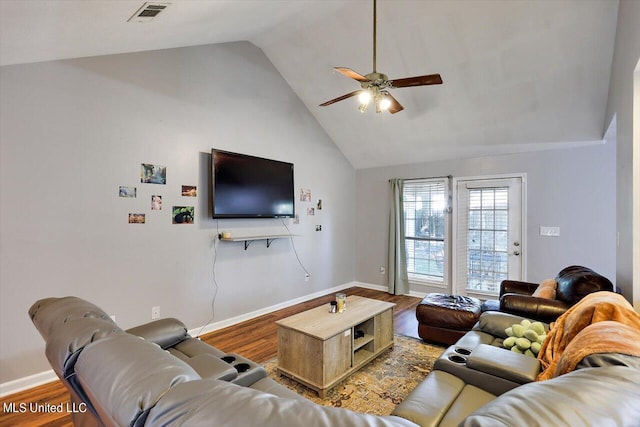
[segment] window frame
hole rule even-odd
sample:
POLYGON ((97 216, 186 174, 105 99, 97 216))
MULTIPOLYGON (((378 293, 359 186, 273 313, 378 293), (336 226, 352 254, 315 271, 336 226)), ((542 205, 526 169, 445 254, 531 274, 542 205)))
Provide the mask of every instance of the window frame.
MULTIPOLYGON (((403 206, 406 200, 406 195, 407 187, 414 187, 421 184, 428 185, 435 183, 442 184, 443 188, 444 204, 443 210, 444 226, 444 232, 443 237, 432 237, 408 236, 405 229, 405 249, 407 240, 415 242, 425 241, 430 242, 443 242, 443 275, 441 279, 436 276, 409 272, 409 251, 406 251, 407 255, 407 273, 410 284, 422 285, 440 288, 444 290, 450 289, 450 271, 451 261, 450 257, 451 241, 451 200, 452 196, 451 185, 451 177, 441 177, 439 178, 406 179, 404 183, 403 195, 403 206)), ((406 226, 406 211, 404 205, 403 208, 403 218, 406 226)))

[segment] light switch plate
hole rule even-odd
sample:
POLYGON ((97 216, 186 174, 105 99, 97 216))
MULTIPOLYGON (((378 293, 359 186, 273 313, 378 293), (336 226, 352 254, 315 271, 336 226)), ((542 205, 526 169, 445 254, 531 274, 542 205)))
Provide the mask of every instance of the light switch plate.
POLYGON ((540 236, 553 237, 561 236, 560 235, 560 227, 542 226, 540 226, 540 236))

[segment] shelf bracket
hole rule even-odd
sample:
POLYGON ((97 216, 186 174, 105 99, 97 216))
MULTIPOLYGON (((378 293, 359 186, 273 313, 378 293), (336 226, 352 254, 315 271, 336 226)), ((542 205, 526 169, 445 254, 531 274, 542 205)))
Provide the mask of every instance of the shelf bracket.
MULTIPOLYGON (((244 250, 246 251, 252 242, 256 240, 244 240, 244 250)), ((266 246, 268 249, 275 239, 266 238, 263 240, 266 240, 266 246)))
POLYGON ((257 240, 266 240, 266 247, 269 248, 274 241, 278 239, 285 238, 290 238, 296 235, 291 234, 285 235, 258 236, 247 236, 249 237, 232 238, 228 237, 224 239, 220 233, 218 236, 221 241, 232 242, 240 242, 240 241, 244 242, 244 248, 245 252, 249 247, 251 243, 257 240))

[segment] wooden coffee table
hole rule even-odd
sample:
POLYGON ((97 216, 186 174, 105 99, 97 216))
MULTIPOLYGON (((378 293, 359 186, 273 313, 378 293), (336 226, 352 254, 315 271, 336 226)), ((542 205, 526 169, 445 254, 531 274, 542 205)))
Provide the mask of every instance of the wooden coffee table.
POLYGON ((393 347, 393 303, 356 296, 347 296, 346 310, 342 313, 330 313, 328 304, 294 315, 276 322, 278 326, 278 372, 299 382, 316 391, 320 397, 324 398, 327 391, 369 362, 386 350, 393 347))

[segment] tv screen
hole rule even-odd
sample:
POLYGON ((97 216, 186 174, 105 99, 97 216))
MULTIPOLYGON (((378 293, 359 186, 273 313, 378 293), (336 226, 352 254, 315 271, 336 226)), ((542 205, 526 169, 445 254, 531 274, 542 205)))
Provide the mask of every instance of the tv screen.
POLYGON ((212 206, 213 218, 281 218, 294 216, 294 164, 284 162, 213 149, 211 161, 212 167, 212 206))

